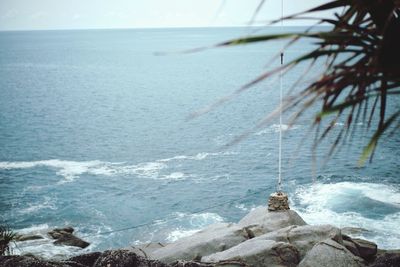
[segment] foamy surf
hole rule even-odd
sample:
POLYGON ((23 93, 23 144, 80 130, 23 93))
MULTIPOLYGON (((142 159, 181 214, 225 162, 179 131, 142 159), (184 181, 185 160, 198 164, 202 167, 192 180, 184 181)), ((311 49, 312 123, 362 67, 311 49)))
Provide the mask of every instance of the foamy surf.
POLYGON ((212 224, 223 222, 224 220, 222 217, 215 213, 205 212, 206 213, 193 214, 178 212, 173 213, 165 219, 157 222, 150 229, 148 228, 147 234, 137 240, 132 244, 139 244, 153 242, 157 242, 168 243, 176 241, 180 239, 191 235, 203 229, 212 224))
MULTIPOLYGON (((54 228, 49 226, 48 224, 41 224, 25 228, 15 230, 18 234, 29 235, 40 235, 44 238, 42 239, 25 241, 21 242, 11 243, 13 254, 17 255, 32 254, 43 258, 50 259, 65 259, 72 256, 91 252, 92 251, 96 251, 96 248, 102 241, 100 236, 93 235, 90 237, 84 239, 91 243, 87 248, 83 249, 77 247, 60 245, 53 245, 54 240, 47 235, 47 232, 54 228)), ((94 233, 99 233, 112 230, 111 228, 103 225, 97 229, 93 229, 94 233)), ((79 232, 79 228, 75 228, 75 233, 79 236, 83 234, 79 232)))
POLYGON ((290 125, 282 124, 282 126, 281 126, 278 124, 272 124, 266 128, 259 131, 254 134, 257 135, 263 135, 272 133, 276 133, 280 131, 281 128, 282 130, 283 131, 287 131, 299 129, 302 126, 298 125, 290 125))
POLYGON ((190 160, 200 161, 210 157, 231 155, 235 155, 235 152, 228 152, 202 152, 192 156, 180 155, 169 158, 160 159, 152 162, 146 162, 135 164, 129 164, 122 162, 106 162, 97 160, 89 161, 73 161, 54 159, 49 160, 12 162, 6 161, 0 162, 0 170, 27 169, 38 167, 43 167, 55 170, 55 174, 63 178, 56 183, 61 184, 72 182, 83 174, 87 174, 101 176, 114 176, 118 175, 127 176, 137 176, 143 178, 180 180, 187 176, 181 172, 173 172, 168 175, 160 174, 161 171, 168 168, 168 163, 173 161, 190 160))
POLYGON ((339 182, 341 183, 323 184, 318 184, 307 186, 300 186, 295 192, 293 201, 295 204, 293 208, 297 210, 307 223, 312 224, 331 224, 341 227, 357 227, 366 229, 369 231, 357 234, 357 236, 363 238, 374 241, 378 244, 380 248, 391 249, 396 249, 400 247, 400 234, 398 230, 400 226, 400 190, 397 186, 369 183, 339 182))

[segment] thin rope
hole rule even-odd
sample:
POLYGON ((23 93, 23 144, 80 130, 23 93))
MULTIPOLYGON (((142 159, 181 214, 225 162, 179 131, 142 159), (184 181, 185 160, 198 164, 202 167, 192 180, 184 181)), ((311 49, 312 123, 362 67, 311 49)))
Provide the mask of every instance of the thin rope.
MULTIPOLYGON (((175 219, 189 216, 195 214, 201 213, 227 204, 231 204, 241 200, 243 200, 255 195, 268 191, 269 189, 265 188, 260 190, 259 190, 249 194, 243 197, 238 198, 234 200, 225 201, 215 205, 200 209, 194 211, 190 213, 183 216, 182 215, 171 217, 170 218, 171 220, 175 219)), ((118 229, 105 232, 101 232, 94 234, 90 234, 82 236, 81 238, 84 238, 96 236, 109 234, 131 230, 148 226, 154 225, 158 223, 162 220, 164 220, 168 218, 169 217, 159 217, 149 222, 131 226, 118 229)))
MULTIPOLYGON (((282 181, 282 108, 283 104, 282 100, 283 96, 282 90, 283 92, 283 72, 281 69, 279 73, 280 89, 280 106, 279 111, 280 109, 279 116, 279 145, 278 166, 278 181, 277 190, 279 193, 282 189, 282 185, 281 187, 282 181)), ((283 9, 283 0, 281 0, 281 18, 280 23, 281 21, 281 28, 283 25, 283 14, 284 16, 283 9)), ((283 64, 283 59, 284 55, 283 50, 283 48, 280 54, 281 64, 282 66, 283 64)))

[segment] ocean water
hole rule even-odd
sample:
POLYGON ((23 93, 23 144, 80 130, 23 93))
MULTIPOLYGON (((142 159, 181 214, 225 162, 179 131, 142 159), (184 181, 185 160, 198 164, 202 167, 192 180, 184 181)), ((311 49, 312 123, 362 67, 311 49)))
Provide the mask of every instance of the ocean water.
MULTIPOLYGON (((71 255, 110 248, 125 247, 147 242, 171 242, 217 222, 236 222, 253 208, 266 203, 269 194, 275 191, 278 160, 278 122, 274 121, 252 132, 246 139, 235 145, 223 146, 250 129, 276 108, 279 101, 278 79, 271 79, 257 85, 210 112, 192 120, 186 120, 190 114, 229 94, 267 69, 267 62, 280 51, 281 42, 237 47, 212 49, 194 53, 179 53, 184 50, 213 44, 247 34, 253 30, 244 28, 217 28, 212 29, 175 29, 0 32, 0 221, 23 233, 44 233, 50 228, 72 225, 79 235, 92 244, 84 250, 52 245, 48 239, 21 243, 13 250, 17 253, 35 253, 48 257, 71 255), (123 231, 113 231, 143 224, 145 226, 123 231)), ((366 228, 359 236, 375 241, 382 248, 400 248, 400 225, 399 134, 384 138, 375 154, 373 163, 357 168, 357 159, 371 134, 361 122, 350 146, 343 147, 325 166, 320 162, 314 173, 311 146, 313 138, 308 129, 312 121, 308 114, 289 128, 285 123, 283 138, 283 188, 290 195, 291 206, 309 223, 366 228)), ((285 51, 287 61, 314 47, 312 42, 303 41, 285 51)), ((284 75, 283 83, 285 93, 304 71, 304 65, 284 75)), ((334 137, 329 137, 318 148, 315 155, 321 159, 329 149, 334 137)), ((344 126, 344 121, 339 121, 332 130, 337 134, 344 126)), ((389 110, 398 108, 398 99, 389 103, 389 110)), ((268 32, 281 32, 282 28, 272 28, 268 32)), ((315 76, 321 68, 320 64, 311 74, 315 76)), ((285 28, 286 31, 303 30, 299 28, 285 28)), ((277 67, 279 61, 270 63, 277 67)))

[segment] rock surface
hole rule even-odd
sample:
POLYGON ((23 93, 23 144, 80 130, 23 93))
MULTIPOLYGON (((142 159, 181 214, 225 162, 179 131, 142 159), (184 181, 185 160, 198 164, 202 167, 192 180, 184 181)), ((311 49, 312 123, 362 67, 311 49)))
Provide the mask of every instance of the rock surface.
POLYGON ((213 254, 208 256, 202 257, 202 262, 215 263, 230 261, 235 261, 244 263, 246 266, 261 267, 268 266, 272 267, 295 266, 299 263, 299 254, 297 249, 293 245, 282 242, 276 242, 271 240, 255 239, 251 239, 236 246, 224 251, 213 254))
POLYGON ((368 261, 372 261, 376 255, 377 253, 377 245, 374 243, 366 240, 360 239, 352 238, 352 242, 354 243, 357 248, 359 253, 362 258, 368 261))
POLYGON ((322 267, 320 266, 329 267, 361 267, 366 266, 364 260, 354 255, 342 245, 331 239, 327 239, 317 244, 308 252, 304 258, 297 267, 322 267))
POLYGON ((165 247, 165 245, 161 243, 146 243, 148 244, 137 245, 126 248, 126 250, 127 250, 136 254, 143 257, 148 258, 151 253, 158 249, 165 247))
POLYGON ((54 262, 50 262, 42 260, 32 256, 0 256, 0 266, 3 267, 74 267, 67 264, 54 262))
POLYGON ((299 251, 301 260, 305 256, 308 251, 312 249, 315 244, 328 238, 334 238, 338 243, 343 243, 340 229, 329 225, 305 225, 301 226, 293 225, 295 226, 290 226, 268 233, 255 238, 253 239, 273 240, 279 242, 286 242, 291 244, 295 246, 299 251))
POLYGON ((85 248, 91 244, 79 238, 72 234, 75 230, 71 227, 67 227, 65 228, 60 228, 52 229, 54 230, 48 232, 48 235, 52 237, 52 238, 57 240, 53 243, 56 245, 62 245, 73 246, 83 248, 85 248))
POLYGON ((92 267, 166 267, 170 266, 161 262, 152 260, 148 260, 133 253, 126 250, 109 250, 101 254, 92 267))
POLYGON ((399 267, 400 265, 400 251, 396 251, 398 252, 386 252, 379 254, 374 262, 369 266, 374 267, 399 267))
POLYGON ((199 262, 189 261, 177 261, 172 264, 171 267, 214 267, 214 264, 203 263, 199 262))
POLYGON ((163 261, 167 263, 171 263, 178 260, 185 260, 189 261, 193 260, 197 260, 204 256, 208 255, 228 249, 248 239, 249 237, 246 231, 237 225, 225 223, 218 224, 215 224, 203 230, 198 232, 191 236, 183 238, 171 244, 169 244, 162 248, 158 249, 151 253, 151 258, 163 261))
POLYGON ((84 254, 73 257, 68 259, 69 262, 74 262, 80 264, 84 266, 93 266, 97 259, 100 257, 102 253, 100 252, 91 252, 93 253, 84 254))
POLYGON ((15 241, 18 242, 28 241, 33 240, 43 239, 44 237, 40 235, 32 234, 28 235, 18 235, 15 237, 15 241))
POLYGON ((254 236, 259 236, 263 234, 289 226, 296 225, 306 225, 306 222, 293 210, 269 212, 267 207, 262 206, 255 209, 248 214, 241 220, 239 221, 238 225, 245 228, 254 236))

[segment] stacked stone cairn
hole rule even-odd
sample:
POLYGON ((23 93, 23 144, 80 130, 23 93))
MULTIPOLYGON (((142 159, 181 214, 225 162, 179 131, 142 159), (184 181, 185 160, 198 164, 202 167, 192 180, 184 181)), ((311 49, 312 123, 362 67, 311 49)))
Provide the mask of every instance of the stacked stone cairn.
POLYGON ((268 211, 283 211, 288 210, 290 209, 288 201, 288 197, 287 194, 284 193, 279 191, 271 194, 268 201, 268 211))

